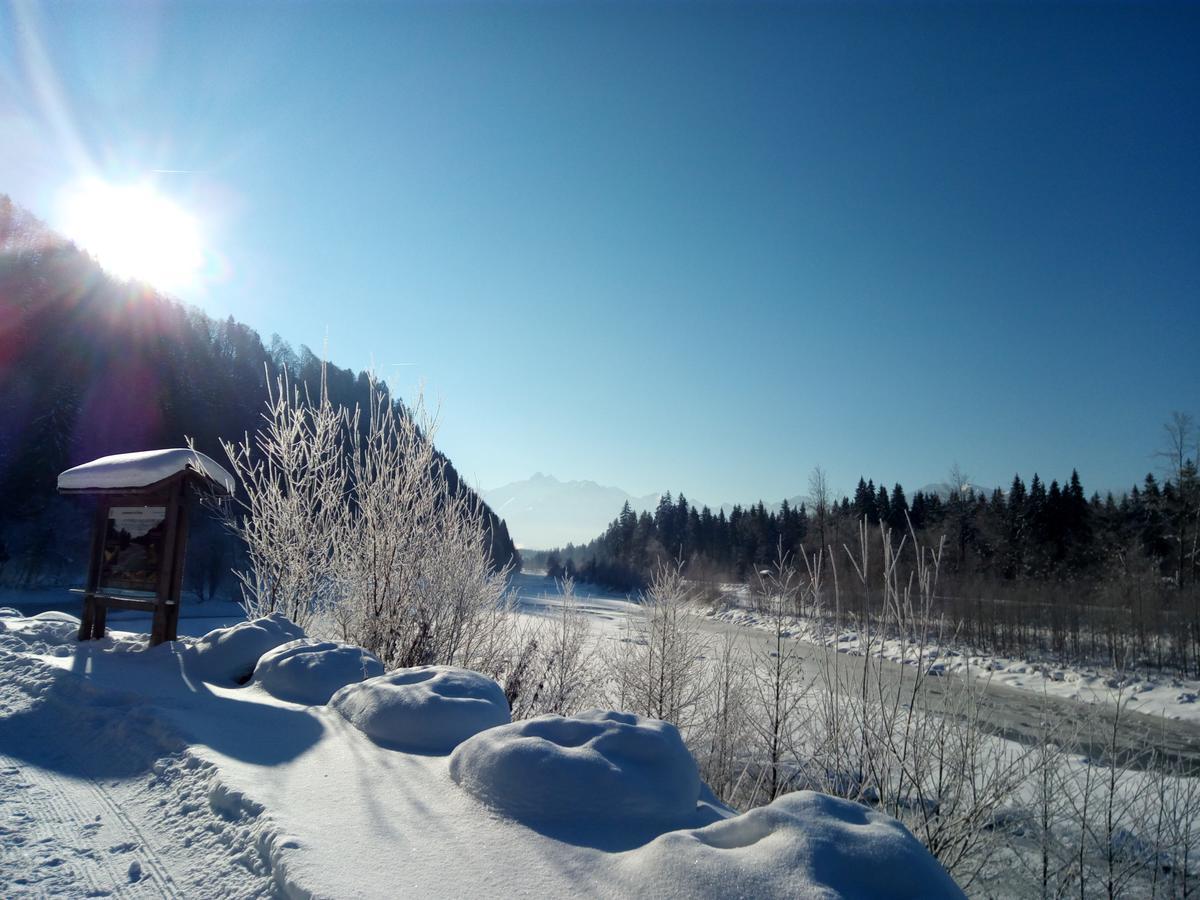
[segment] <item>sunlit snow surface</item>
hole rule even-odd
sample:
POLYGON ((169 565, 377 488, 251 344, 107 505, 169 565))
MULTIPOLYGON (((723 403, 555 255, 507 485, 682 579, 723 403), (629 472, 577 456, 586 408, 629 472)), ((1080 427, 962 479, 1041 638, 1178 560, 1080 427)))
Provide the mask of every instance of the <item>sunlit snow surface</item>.
POLYGON ((332 695, 347 685, 384 674, 384 667, 377 657, 359 647, 325 641, 300 639, 277 646, 262 655, 254 669, 253 681, 270 694, 280 699, 307 705, 318 705, 327 703, 332 695))
POLYGON ((0 877, 6 896, 111 892, 116 895, 396 897, 518 896, 957 897, 957 889, 913 838, 890 819, 856 806, 809 794, 790 795, 763 809, 732 818, 701 788, 691 813, 692 769, 658 786, 650 776, 673 761, 684 765, 673 743, 618 736, 605 745, 604 733, 654 726, 604 715, 485 729, 458 746, 478 772, 497 771, 514 743, 539 732, 553 747, 539 751, 548 765, 523 769, 530 794, 555 798, 559 820, 526 822, 515 785, 481 799, 451 778, 450 755, 404 752, 381 746, 334 709, 282 701, 252 682, 234 686, 249 657, 296 639, 282 622, 254 623, 199 641, 188 639, 146 650, 144 637, 116 631, 102 641, 76 644, 74 618, 56 612, 37 618, 0 614, 0 877), (632 788, 610 773, 615 790, 597 792, 596 765, 630 766, 632 788), (572 765, 570 749, 590 742, 597 757, 572 765), (614 825, 628 824, 626 846, 613 844, 614 825))
POLYGON ((377 743, 386 747, 420 753, 447 754, 463 741, 480 732, 509 722, 509 707, 504 693, 495 681, 476 672, 449 666, 422 666, 400 669, 345 687, 332 697, 329 705, 377 743))

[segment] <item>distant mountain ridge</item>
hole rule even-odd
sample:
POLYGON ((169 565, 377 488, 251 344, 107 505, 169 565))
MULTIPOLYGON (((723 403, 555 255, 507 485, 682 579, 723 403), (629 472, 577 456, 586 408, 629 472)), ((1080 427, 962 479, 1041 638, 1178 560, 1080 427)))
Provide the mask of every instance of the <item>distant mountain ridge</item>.
MULTIPOLYGON (((529 478, 478 492, 495 513, 504 520, 517 547, 524 549, 551 549, 571 543, 582 544, 597 538, 617 516, 626 502, 637 512, 654 510, 663 494, 659 493, 636 496, 616 486, 601 485, 591 480, 563 481, 539 471, 529 478)), ((715 506, 689 496, 689 502, 699 508, 708 505, 715 514, 722 510, 727 516, 736 505, 730 502, 715 506)), ((788 503, 795 506, 805 501, 802 495, 788 498, 788 503)), ((777 511, 781 503, 763 502, 770 511, 777 511)))
POLYGON ((618 487, 601 485, 591 480, 561 481, 553 476, 538 472, 530 478, 479 492, 484 500, 507 524, 509 532, 518 547, 546 549, 571 543, 585 543, 595 538, 618 514, 627 501, 635 511, 653 510, 662 494, 632 495, 618 487))

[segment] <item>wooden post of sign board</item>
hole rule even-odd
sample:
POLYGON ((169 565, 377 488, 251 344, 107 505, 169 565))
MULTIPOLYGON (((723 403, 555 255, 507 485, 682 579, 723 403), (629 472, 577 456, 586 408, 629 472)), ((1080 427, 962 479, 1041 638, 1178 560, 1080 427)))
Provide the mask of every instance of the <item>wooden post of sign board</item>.
POLYGON ((184 479, 178 479, 170 486, 166 504, 166 530, 163 542, 164 557, 161 561, 158 578, 151 636, 151 646, 167 641, 175 640, 186 537, 184 479))
POLYGON ((106 497, 100 497, 97 502, 94 520, 89 562, 84 599, 84 605, 78 640, 92 639, 96 613, 95 597, 98 587, 103 557, 103 545, 107 523, 108 501, 106 497))
POLYGON ((181 481, 179 485, 178 508, 175 539, 173 549, 169 555, 172 571, 165 629, 166 640, 172 641, 177 639, 177 632, 181 603, 181 592, 186 556, 186 550, 188 535, 188 505, 186 501, 186 483, 181 481))

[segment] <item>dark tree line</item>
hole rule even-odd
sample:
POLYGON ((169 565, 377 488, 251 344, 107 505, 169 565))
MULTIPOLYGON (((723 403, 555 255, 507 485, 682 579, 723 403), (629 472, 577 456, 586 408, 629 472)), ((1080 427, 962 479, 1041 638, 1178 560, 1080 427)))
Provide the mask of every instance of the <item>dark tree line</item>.
MULTIPOLYGON (((268 347, 252 329, 232 319, 217 320, 142 286, 109 278, 90 257, 45 228, 40 222, 0 194, 0 580, 15 584, 56 583, 76 578, 88 545, 80 505, 56 497, 56 476, 62 469, 107 454, 181 445, 189 435, 201 451, 223 461, 220 438, 235 439, 258 428, 268 386, 285 367, 292 382, 319 390, 323 361, 304 345, 297 352, 275 334, 268 347)), ((228 571, 230 561, 219 555, 236 551, 210 534, 202 542, 210 555, 189 554, 188 579, 193 589, 204 593, 228 571)), ((330 366, 325 371, 330 400, 348 407, 367 403, 368 374, 330 366)), ((503 564, 517 554, 504 523, 490 511, 493 559, 503 564)), ((454 491, 470 491, 450 464, 446 468, 454 491)))
MULTIPOLYGON (((1005 580, 1079 580, 1125 570, 1136 560, 1149 564, 1161 577, 1187 584, 1197 581, 1198 563, 1194 548, 1199 489, 1195 465, 1187 460, 1180 481, 1159 480, 1152 474, 1119 498, 1086 493, 1076 471, 1061 485, 1055 479, 1047 486, 1036 473, 1027 484, 1018 474, 1007 491, 977 492, 973 487, 948 485, 943 492, 916 491, 910 500, 901 484, 876 486, 874 480, 860 479, 853 497, 843 497, 832 504, 826 527, 835 549, 856 536, 857 523, 864 520, 869 526, 887 525, 897 541, 911 529, 920 537, 935 533, 947 536, 946 561, 950 573, 996 576, 1005 580), (1183 546, 1183 566, 1177 551, 1183 546)), ((653 512, 634 513, 628 503, 600 537, 587 544, 554 550, 541 561, 577 576, 624 588, 641 586, 655 566, 665 560, 683 560, 696 575, 742 581, 774 560, 780 548, 793 556, 819 543, 806 503, 793 506, 787 501, 770 510, 762 503, 714 513, 666 493, 653 512)))

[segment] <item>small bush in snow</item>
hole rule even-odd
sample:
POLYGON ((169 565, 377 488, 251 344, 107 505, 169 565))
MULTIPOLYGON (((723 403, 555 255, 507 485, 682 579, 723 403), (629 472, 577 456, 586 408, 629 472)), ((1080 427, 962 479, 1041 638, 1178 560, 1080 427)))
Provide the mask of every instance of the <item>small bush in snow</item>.
POLYGON ((707 646, 695 606, 695 588, 683 578, 682 565, 665 565, 656 570, 649 589, 643 595, 638 612, 611 651, 607 663, 610 685, 608 700, 612 707, 667 721, 685 730, 700 719, 700 705, 707 687, 705 675, 707 646))

